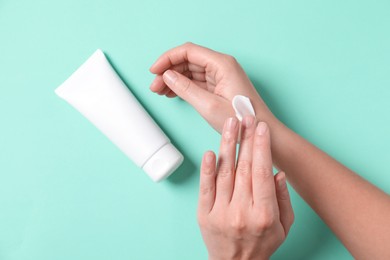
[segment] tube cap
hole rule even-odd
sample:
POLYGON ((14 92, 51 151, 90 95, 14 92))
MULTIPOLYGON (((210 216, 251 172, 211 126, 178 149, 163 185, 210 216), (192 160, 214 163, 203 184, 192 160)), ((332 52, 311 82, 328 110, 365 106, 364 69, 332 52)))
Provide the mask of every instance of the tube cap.
POLYGON ((183 156, 171 143, 167 143, 162 147, 146 162, 142 168, 150 177, 153 181, 158 182, 166 178, 170 175, 180 166, 183 161, 183 156))

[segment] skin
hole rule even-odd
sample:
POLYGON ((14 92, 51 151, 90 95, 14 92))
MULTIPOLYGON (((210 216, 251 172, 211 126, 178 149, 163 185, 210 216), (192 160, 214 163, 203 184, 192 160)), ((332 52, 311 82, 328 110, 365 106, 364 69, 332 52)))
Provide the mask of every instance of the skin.
POLYGON ((200 180, 200 187, 198 213, 198 220, 203 238, 207 247, 210 259, 268 259, 285 239, 294 220, 294 216, 286 184, 285 175, 281 172, 274 176, 272 170, 272 162, 270 144, 270 135, 267 125, 261 121, 256 127, 255 118, 250 116, 243 119, 241 141, 238 158, 236 163, 236 147, 239 129, 239 121, 235 118, 229 118, 226 122, 223 130, 217 166, 214 152, 206 152, 202 161, 200 180))
MULTIPOLYGON (((365 180, 307 141, 292 131, 276 118, 264 103, 240 65, 233 57, 191 43, 187 43, 168 51, 158 58, 149 70, 157 76, 150 86, 152 91, 170 97, 179 96, 193 106, 218 132, 222 132, 223 122, 229 117, 235 116, 231 107, 231 100, 236 95, 244 95, 249 97, 256 113, 256 121, 265 121, 271 134, 271 141, 272 159, 275 166, 285 172, 288 180, 294 188, 332 230, 354 257, 358 259, 390 259, 390 248, 387 244, 390 240, 390 196, 365 180)), ((209 243, 205 241, 210 253, 209 243)))

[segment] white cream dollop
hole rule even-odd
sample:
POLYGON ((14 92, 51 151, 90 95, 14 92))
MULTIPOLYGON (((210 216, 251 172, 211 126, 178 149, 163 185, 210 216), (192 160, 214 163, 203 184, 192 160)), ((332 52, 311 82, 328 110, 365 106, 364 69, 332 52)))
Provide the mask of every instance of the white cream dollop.
POLYGON ((237 119, 238 118, 241 122, 243 118, 248 115, 252 115, 255 116, 255 112, 250 100, 248 97, 241 95, 235 95, 232 101, 232 105, 235 111, 237 119))

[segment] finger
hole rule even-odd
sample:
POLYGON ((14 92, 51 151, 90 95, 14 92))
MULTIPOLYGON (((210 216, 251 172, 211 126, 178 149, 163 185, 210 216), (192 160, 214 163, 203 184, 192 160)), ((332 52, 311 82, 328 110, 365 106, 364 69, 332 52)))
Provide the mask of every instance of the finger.
POLYGON ((170 92, 166 94, 166 97, 171 98, 173 98, 177 96, 172 90, 170 92))
POLYGON ((188 70, 192 72, 204 73, 205 72, 205 68, 196 64, 190 63, 188 63, 188 70))
POLYGON ((212 93, 213 93, 214 88, 213 87, 209 87, 209 84, 208 86, 207 82, 202 81, 198 81, 193 79, 192 81, 198 86, 212 93))
POLYGON ((164 89, 157 93, 160 95, 165 95, 171 91, 172 90, 168 87, 165 87, 164 89))
POLYGON ((216 185, 215 180, 216 182, 216 173, 215 169, 216 159, 214 152, 209 151, 204 154, 201 167, 200 179, 200 183, 199 202, 198 207, 199 213, 208 214, 213 207, 215 199, 216 185))
MULTIPOLYGON (((166 85, 164 81, 162 81, 164 82, 159 84, 161 84, 161 87, 160 90, 156 93, 160 95, 165 95, 171 91, 171 89, 166 85)), ((191 72, 187 71, 183 71, 185 72, 181 72, 182 75, 190 79, 191 79, 192 75, 191 76, 191 72)))
POLYGON ((186 101, 190 104, 202 115, 206 113, 208 108, 212 102, 216 103, 217 96, 198 86, 193 81, 181 74, 171 70, 167 70, 163 75, 163 78, 166 85, 177 95, 186 101))
POLYGON ((233 195, 233 200, 245 201, 246 202, 250 201, 252 204, 252 178, 251 174, 252 170, 252 164, 253 142, 253 138, 255 130, 255 121, 253 116, 245 116, 242 122, 241 133, 241 141, 237 163, 235 177, 235 181, 233 195))
MULTIPOLYGON (((167 86, 166 83, 165 83, 162 75, 157 75, 151 84, 150 89, 151 91, 156 93, 160 95, 164 95, 164 93, 162 92, 166 91, 167 86)), ((187 71, 183 71, 185 72, 179 72, 190 79, 192 76, 191 72, 187 71)))
POLYGON ((173 66, 170 68, 168 69, 173 70, 191 79, 194 79, 200 81, 206 81, 206 78, 204 68, 202 68, 196 65, 192 64, 185 63, 181 63, 181 64, 173 66))
POLYGON ((279 206, 280 218, 281 223, 285 231, 285 232, 286 237, 294 221, 294 214, 292 206, 290 197, 286 183, 286 177, 284 172, 279 172, 276 176, 275 174, 276 191, 278 206, 279 206))
POLYGON ((210 49, 191 43, 187 43, 180 46, 174 48, 168 51, 161 55, 151 67, 150 71, 155 74, 161 74, 168 69, 173 66, 184 62, 188 62, 196 65, 205 69, 208 67, 210 68, 215 67, 222 54, 214 51, 210 49))
MULTIPOLYGON (((165 97, 172 98, 177 96, 174 91, 172 91, 169 87, 165 86, 164 89, 159 92, 156 92, 159 94, 163 92, 164 90, 164 93, 166 89, 170 90, 165 94, 163 94, 167 96, 165 97)), ((194 80, 192 80, 196 85, 203 89, 208 90, 208 88, 209 88, 205 82, 198 81, 194 80)))
POLYGON ((184 72, 185 71, 189 71, 193 72, 204 73, 205 72, 205 68, 195 64, 187 62, 184 62, 173 66, 167 69, 169 69, 174 70, 180 73, 184 72))
POLYGON ((277 210, 277 206, 275 190, 275 186, 272 168, 272 160, 270 142, 270 133, 268 127, 265 122, 260 122, 257 126, 255 133, 253 145, 253 153, 252 176, 253 195, 254 205, 262 207, 267 206, 271 206, 275 210, 277 210))
MULTIPOLYGON (((183 72, 178 72, 180 73, 188 78, 192 79, 193 82, 200 87, 211 92, 215 91, 214 90, 214 86, 209 86, 205 80, 205 74, 203 73, 198 73, 187 71, 183 72)), ((162 75, 157 75, 151 84, 150 89, 151 91, 156 93, 160 95, 165 95, 167 91, 166 90, 167 86, 164 81, 162 75)))
POLYGON ((153 81, 150 86, 150 90, 153 92, 158 93, 163 90, 166 86, 166 85, 163 79, 162 75, 157 75, 153 81))
POLYGON ((192 73, 189 71, 185 71, 181 73, 180 74, 192 80, 192 73))
POLYGON ((236 153, 236 146, 238 134, 238 120, 234 117, 233 117, 226 120, 224 126, 221 142, 218 161, 217 167, 216 194, 216 203, 229 203, 232 197, 234 182, 235 163, 236 153))
POLYGON ((206 81, 206 77, 204 71, 203 73, 201 72, 191 72, 191 78, 198 81, 204 82, 206 81))

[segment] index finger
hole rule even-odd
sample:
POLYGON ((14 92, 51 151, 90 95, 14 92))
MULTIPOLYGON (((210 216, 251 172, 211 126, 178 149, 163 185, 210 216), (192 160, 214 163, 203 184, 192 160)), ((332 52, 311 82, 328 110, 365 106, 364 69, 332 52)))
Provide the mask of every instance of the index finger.
POLYGON ((260 122, 257 127, 253 145, 253 154, 252 173, 253 199, 255 206, 270 206, 274 208, 277 205, 274 178, 272 168, 272 160, 270 140, 270 131, 265 122, 260 122))
POLYGON ((150 71, 155 74, 161 74, 168 69, 173 66, 180 64, 184 62, 189 62, 195 65, 205 68, 212 66, 215 66, 218 59, 222 54, 207 48, 191 43, 186 43, 167 51, 158 58, 155 63, 151 66, 150 71))

